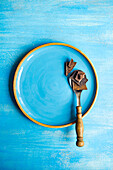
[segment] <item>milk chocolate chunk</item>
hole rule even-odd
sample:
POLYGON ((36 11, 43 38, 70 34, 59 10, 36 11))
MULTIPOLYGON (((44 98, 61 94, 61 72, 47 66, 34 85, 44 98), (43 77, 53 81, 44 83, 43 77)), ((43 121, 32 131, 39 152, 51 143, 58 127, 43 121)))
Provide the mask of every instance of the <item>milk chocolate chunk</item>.
POLYGON ((66 62, 66 76, 70 73, 75 66, 76 64, 77 63, 72 60, 74 59, 71 59, 70 62, 66 62))
POLYGON ((74 91, 77 90, 87 90, 87 89, 86 85, 84 85, 78 86, 74 81, 72 84, 72 87, 74 91))
POLYGON ((87 90, 86 83, 88 80, 86 77, 85 73, 83 71, 79 70, 75 70, 75 72, 74 70, 70 77, 71 80, 72 78, 73 86, 73 90, 87 90))

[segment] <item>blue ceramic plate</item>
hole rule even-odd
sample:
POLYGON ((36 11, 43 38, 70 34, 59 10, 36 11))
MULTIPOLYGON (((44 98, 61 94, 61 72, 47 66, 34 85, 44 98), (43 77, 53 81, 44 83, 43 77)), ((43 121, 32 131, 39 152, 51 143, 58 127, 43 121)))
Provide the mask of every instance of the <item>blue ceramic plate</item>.
POLYGON ((88 112, 93 104, 96 97, 97 91, 97 79, 96 74, 94 68, 88 58, 80 51, 74 47, 67 44, 59 43, 49 43, 51 44, 46 44, 36 48, 27 54, 22 60, 17 68, 14 78, 14 94, 19 107, 26 116, 30 119, 36 123, 44 126, 53 127, 61 127, 68 126, 76 122, 76 97, 73 92, 69 85, 67 77, 65 75, 64 63, 72 58, 77 62, 77 64, 74 69, 78 69, 84 71, 86 74, 88 79, 87 86, 88 90, 84 90, 81 95, 81 103, 83 116, 88 112))

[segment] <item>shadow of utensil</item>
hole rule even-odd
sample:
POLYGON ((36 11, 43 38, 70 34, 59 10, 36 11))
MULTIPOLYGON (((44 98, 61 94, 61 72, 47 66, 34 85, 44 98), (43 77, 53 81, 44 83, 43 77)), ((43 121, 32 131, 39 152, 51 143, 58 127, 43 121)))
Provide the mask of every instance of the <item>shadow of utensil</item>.
POLYGON ((71 108, 71 120, 75 121, 76 119, 76 108, 75 104, 76 102, 76 98, 74 93, 73 91, 73 96, 71 108))
MULTIPOLYGON (((72 98, 71 111, 71 116, 70 121, 71 121, 74 120, 72 121, 76 120, 76 114, 75 116, 76 112, 75 110, 76 108, 75 104, 76 102, 76 98, 75 94, 72 89, 70 86, 69 79, 70 76, 73 70, 67 75, 67 80, 69 87, 70 88, 71 88, 72 92, 72 96, 73 94, 72 98)), ((69 58, 67 58, 64 64, 64 73, 66 76, 66 62, 69 62, 70 61, 69 58)))

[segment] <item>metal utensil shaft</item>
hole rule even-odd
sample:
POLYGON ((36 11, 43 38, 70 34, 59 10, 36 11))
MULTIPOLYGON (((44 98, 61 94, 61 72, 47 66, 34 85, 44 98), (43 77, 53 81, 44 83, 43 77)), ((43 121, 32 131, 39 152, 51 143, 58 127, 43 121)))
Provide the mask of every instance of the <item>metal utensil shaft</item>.
POLYGON ((78 91, 76 91, 78 90, 74 91, 76 95, 77 99, 77 106, 78 106, 82 105, 80 103, 80 99, 82 90, 78 91))

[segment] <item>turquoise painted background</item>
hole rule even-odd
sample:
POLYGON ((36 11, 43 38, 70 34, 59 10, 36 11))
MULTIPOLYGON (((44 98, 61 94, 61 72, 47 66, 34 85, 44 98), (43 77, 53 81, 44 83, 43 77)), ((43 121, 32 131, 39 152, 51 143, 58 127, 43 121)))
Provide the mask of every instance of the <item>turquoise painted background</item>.
POLYGON ((113 12, 113 0, 58 0, 54 1, 50 0, 43 1, 39 0, 5 0, 0 2, 0 169, 3 170, 26 170, 37 169, 50 170, 71 169, 90 170, 97 169, 102 170, 113 169, 113 113, 112 109, 113 103, 113 78, 112 74, 113 62, 113 12), (24 56, 27 53, 34 48, 42 44, 50 42, 62 42, 70 44, 76 47, 85 53, 90 58, 96 69, 99 81, 99 90, 98 97, 94 106, 88 115, 83 119, 85 128, 84 135, 85 146, 81 148, 76 147, 75 142, 76 141, 75 134, 74 125, 67 128, 59 129, 51 129, 39 126, 27 119, 21 112, 16 105, 13 97, 12 88, 12 84, 14 72, 19 62, 24 56))

